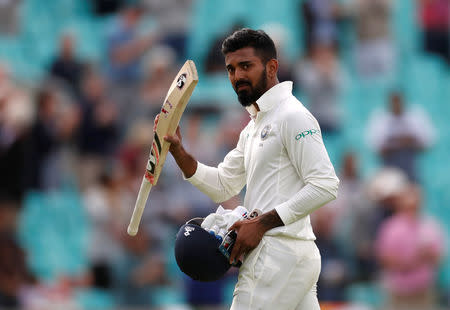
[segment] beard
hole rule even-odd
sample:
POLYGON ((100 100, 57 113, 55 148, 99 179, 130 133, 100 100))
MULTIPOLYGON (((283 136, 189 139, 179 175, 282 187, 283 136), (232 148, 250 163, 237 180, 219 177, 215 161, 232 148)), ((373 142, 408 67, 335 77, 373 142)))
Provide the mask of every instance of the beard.
POLYGON ((266 69, 264 68, 260 78, 253 87, 249 80, 240 80, 236 82, 234 88, 237 95, 238 99, 242 106, 246 107, 249 106, 262 96, 265 92, 267 87, 267 80, 266 69), (238 87, 242 85, 247 85, 249 88, 238 91, 238 87))

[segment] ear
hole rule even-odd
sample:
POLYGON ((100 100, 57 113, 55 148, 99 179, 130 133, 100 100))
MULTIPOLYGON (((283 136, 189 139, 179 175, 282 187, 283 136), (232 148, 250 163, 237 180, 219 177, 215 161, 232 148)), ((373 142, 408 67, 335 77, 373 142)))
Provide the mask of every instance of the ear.
POLYGON ((277 76, 278 67, 279 65, 277 60, 275 59, 270 59, 266 64, 266 68, 267 76, 270 78, 276 78, 277 76))

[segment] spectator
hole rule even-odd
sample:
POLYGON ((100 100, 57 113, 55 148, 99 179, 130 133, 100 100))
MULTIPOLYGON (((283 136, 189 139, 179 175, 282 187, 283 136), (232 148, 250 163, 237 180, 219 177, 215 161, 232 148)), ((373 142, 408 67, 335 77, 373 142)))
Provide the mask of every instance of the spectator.
POLYGON ((382 280, 388 296, 389 309, 401 310, 405 309, 412 310, 434 309, 435 304, 434 295, 434 288, 439 262, 442 257, 444 248, 444 240, 440 227, 433 219, 425 217, 421 214, 421 194, 418 186, 409 186, 400 193, 395 203, 396 209, 394 216, 388 219, 383 223, 377 236, 376 247, 377 255, 382 271, 382 280))
POLYGON ((16 35, 19 30, 19 11, 22 4, 22 0, 2 0, 0 3, 0 35, 16 35))
POLYGON ((317 43, 320 42, 332 45, 336 44, 338 35, 337 22, 339 15, 339 7, 335 0, 305 0, 302 5, 302 14, 306 24, 305 31, 305 44, 308 51, 317 43))
POLYGON ((395 51, 391 36, 390 24, 391 22, 392 0, 355 0, 350 7, 351 14, 355 17, 357 36, 358 38, 356 48, 356 63, 358 72, 365 77, 369 77, 385 76, 393 71, 395 64, 395 51))
POLYGON ((37 112, 37 117, 31 129, 29 144, 29 150, 28 157, 34 159, 27 163, 28 185, 31 189, 46 190, 56 188, 62 184, 64 177, 71 174, 70 172, 65 174, 70 168, 63 161, 63 146, 73 138, 77 127, 79 123, 79 112, 74 105, 64 102, 59 94, 55 90, 42 88, 38 93, 36 98, 37 112))
POLYGON ((139 88, 142 77, 142 72, 141 72, 143 57, 156 42, 156 35, 152 32, 144 34, 139 34, 139 23, 143 13, 142 7, 136 4, 127 4, 120 12, 117 19, 114 22, 107 36, 106 59, 106 73, 110 83, 109 92, 113 97, 118 105, 120 120, 120 129, 126 131, 129 125, 128 121, 132 118, 135 108, 136 96, 139 92, 139 88))
POLYGON ((116 268, 114 284, 115 284, 115 297, 116 295, 120 306, 135 307, 147 307, 152 305, 152 301, 151 290, 152 286, 166 284, 166 270, 164 257, 159 247, 145 230, 146 229, 142 229, 137 235, 133 237, 123 234, 122 241, 126 251, 115 266, 116 268))
POLYGON ((380 156, 385 166, 397 167, 405 172, 411 180, 418 181, 418 173, 416 165, 417 156, 423 151, 431 146, 435 139, 434 127, 427 115, 421 108, 415 106, 407 107, 404 105, 402 93, 395 91, 390 94, 389 111, 374 111, 370 118, 367 131, 367 136, 370 147, 374 149, 380 156))
POLYGON ((24 90, 18 87, 11 79, 6 65, 0 64, 0 174, 8 177, 0 178, 0 200, 5 199, 6 201, 15 202, 18 207, 25 190, 25 179, 26 171, 25 164, 29 159, 27 149, 27 139, 34 115, 34 113, 29 94, 24 90))
POLYGON ((72 92, 78 96, 80 89, 80 83, 83 72, 83 65, 81 61, 77 58, 76 53, 76 42, 74 37, 71 33, 67 33, 60 37, 60 42, 59 53, 56 57, 52 62, 50 66, 50 74, 52 77, 60 80, 67 84, 72 92))
POLYGON ((126 1, 124 0, 92 0, 93 4, 93 8, 95 13, 100 16, 109 14, 114 13, 115 13, 119 10, 121 5, 126 1))
POLYGON ((340 181, 340 186, 338 198, 324 207, 330 212, 328 224, 332 231, 334 246, 340 250, 335 249, 336 256, 341 259, 346 259, 347 268, 345 277, 336 285, 335 290, 342 289, 342 284, 351 281, 366 281, 371 280, 376 271, 373 253, 371 246, 373 242, 373 235, 377 228, 379 216, 376 214, 381 211, 368 201, 365 189, 365 181, 361 178, 358 165, 358 158, 356 154, 348 151, 344 156, 339 177, 340 181))
POLYGON ((2 231, 0 238, 0 250, 2 254, 0 257, 0 309, 14 309, 22 307, 20 296, 20 290, 24 288, 27 284, 34 282, 34 280, 26 265, 25 253, 19 246, 12 236, 12 232, 6 234, 2 231))
MULTIPOLYGON (((393 215, 395 209, 394 204, 398 196, 408 184, 409 181, 407 176, 401 169, 390 167, 383 167, 370 178, 366 189, 368 198, 377 205, 377 211, 372 218, 372 220, 376 221, 378 225, 376 225, 377 229, 380 223, 393 215)), ((369 233, 375 234, 376 230, 373 230, 369 233)))
POLYGON ((345 288, 351 277, 349 267, 345 259, 343 248, 338 245, 335 234, 336 222, 334 217, 335 213, 331 207, 325 207, 317 210, 311 218, 317 245, 321 252, 321 256, 322 264, 321 269, 322 271, 319 277, 317 294, 320 301, 329 302, 338 302, 345 299, 345 288))
POLYGON ((449 39, 450 35, 449 31, 450 27, 450 2, 447 0, 418 0, 419 4, 418 6, 419 10, 420 24, 423 31, 423 49, 427 52, 439 55, 447 61, 447 64, 450 64, 450 41, 449 39))
POLYGON ((138 28, 140 19, 143 13, 141 7, 135 4, 128 4, 119 13, 118 19, 116 20, 107 36, 107 72, 108 76, 112 82, 131 84, 137 83, 141 77, 140 66, 142 57, 155 42, 156 37, 153 33, 149 33, 142 36, 138 33, 138 28))
POLYGON ((113 289, 113 277, 114 265, 118 262, 123 252, 120 240, 121 234, 124 228, 124 214, 122 214, 122 203, 120 183, 118 176, 117 169, 113 169, 110 173, 103 172, 96 184, 92 185, 84 191, 83 196, 84 204, 92 226, 89 239, 88 254, 94 286, 105 289, 113 289))
POLYGON ((340 108, 338 104, 339 95, 345 82, 345 78, 342 69, 339 65, 335 49, 329 44, 318 43, 313 46, 311 50, 311 57, 297 65, 295 72, 296 78, 309 101, 308 107, 318 120, 323 133, 334 133, 340 130, 340 108))
POLYGON ((81 119, 81 125, 79 131, 79 147, 82 154, 86 156, 103 157, 112 156, 117 146, 119 137, 118 128, 118 115, 116 106, 107 98, 106 91, 106 87, 104 79, 94 69, 84 75, 82 86, 81 101, 81 108, 82 112, 81 119))

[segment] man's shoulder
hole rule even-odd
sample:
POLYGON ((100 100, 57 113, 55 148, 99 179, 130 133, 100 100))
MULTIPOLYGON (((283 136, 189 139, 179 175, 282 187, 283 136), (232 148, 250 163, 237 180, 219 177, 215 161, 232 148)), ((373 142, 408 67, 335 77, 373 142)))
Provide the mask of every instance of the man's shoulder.
POLYGON ((278 110, 277 117, 280 122, 295 123, 301 122, 302 123, 307 123, 314 122, 315 119, 308 109, 294 96, 290 96, 288 99, 282 102, 278 110))

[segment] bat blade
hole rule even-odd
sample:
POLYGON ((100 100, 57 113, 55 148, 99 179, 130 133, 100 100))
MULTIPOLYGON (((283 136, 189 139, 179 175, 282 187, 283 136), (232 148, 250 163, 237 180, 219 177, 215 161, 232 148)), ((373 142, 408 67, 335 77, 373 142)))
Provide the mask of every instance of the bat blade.
POLYGON ((178 125, 182 115, 189 100, 198 81, 198 76, 195 64, 192 60, 187 60, 178 73, 171 85, 164 100, 155 130, 148 161, 146 169, 127 231, 129 235, 133 236, 137 234, 141 218, 152 186, 156 185, 166 158, 170 144, 162 138, 166 135, 173 135, 178 125))

